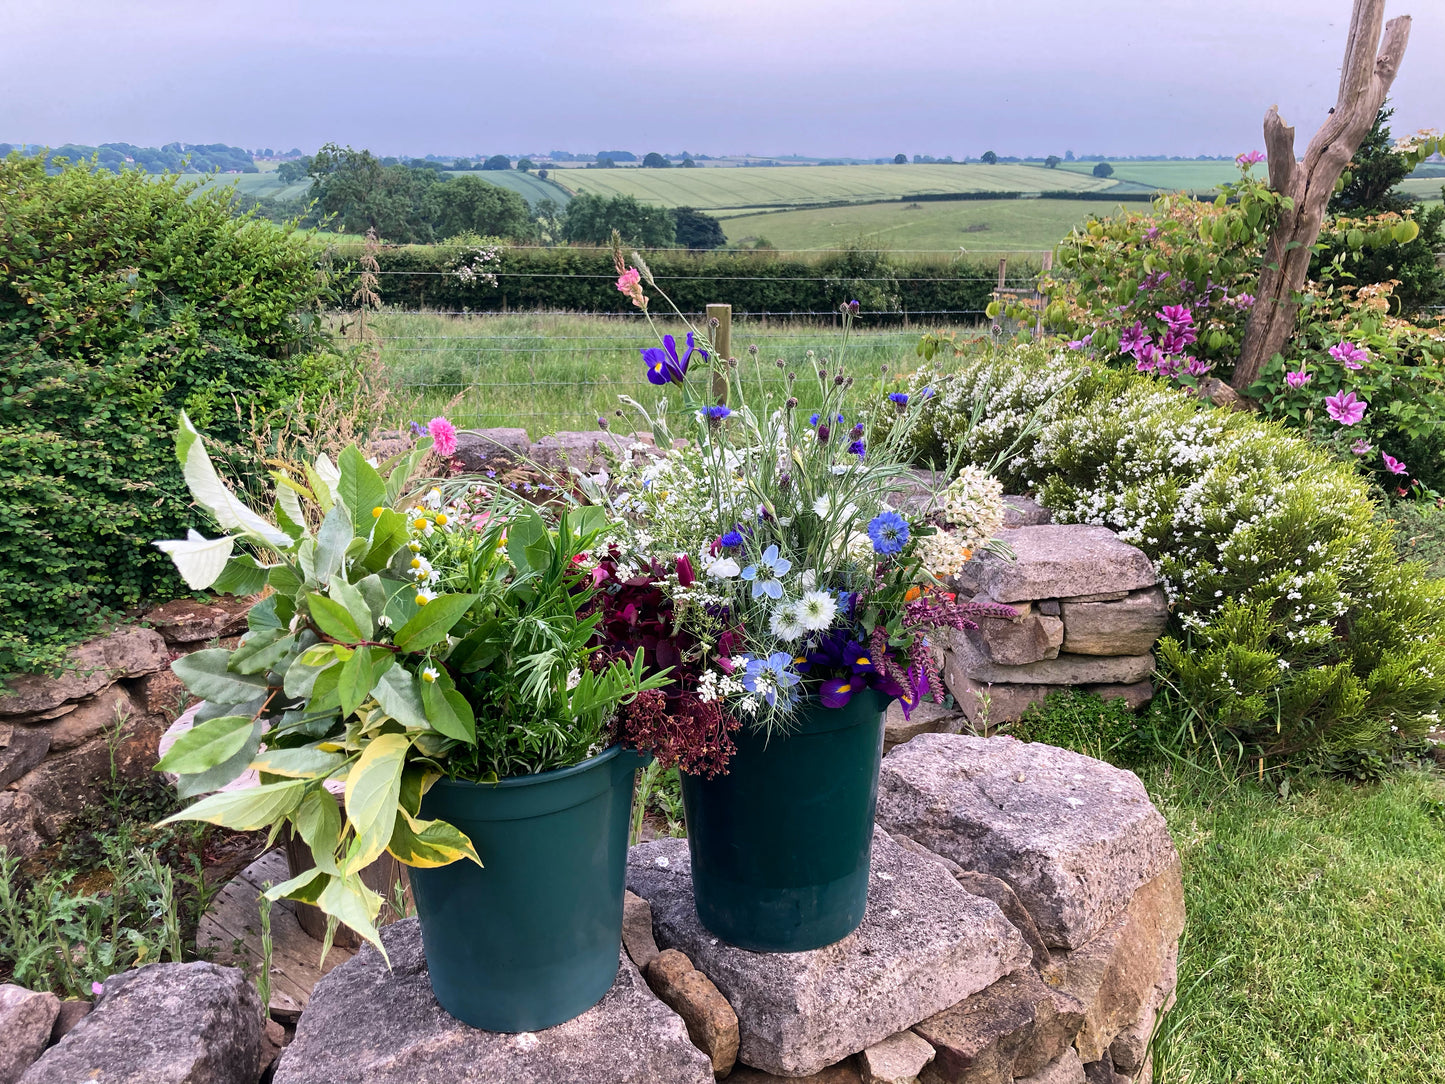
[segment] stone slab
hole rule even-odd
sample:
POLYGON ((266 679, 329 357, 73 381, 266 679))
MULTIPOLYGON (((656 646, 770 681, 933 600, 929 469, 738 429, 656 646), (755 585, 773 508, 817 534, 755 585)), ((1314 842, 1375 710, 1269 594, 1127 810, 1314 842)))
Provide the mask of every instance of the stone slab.
POLYGON ((648 902, 630 891, 625 893, 622 932, 622 941, 624 949, 637 967, 643 970, 660 953, 653 936, 651 909, 648 902))
POLYGON ((1082 691, 1095 695, 1106 702, 1122 698, 1131 710, 1138 711, 1152 700, 1154 693, 1153 681, 1146 680, 1126 685, 1114 684, 1097 684, 1081 686, 1082 691))
POLYGON ((1134 774, 1067 750, 1006 737, 924 734, 890 752, 882 761, 877 821, 890 832, 905 834, 966 869, 991 874, 1007 882, 1033 917, 1047 945, 1076 949, 1124 910, 1140 887, 1177 863, 1178 857, 1164 822, 1134 774))
POLYGON ((50 1039, 61 1003, 53 993, 37 992, 7 982, 0 985, 0 1084, 15 1084, 45 1049, 50 1039))
POLYGON ((207 641, 240 634, 247 628, 246 615, 251 604, 246 600, 229 598, 212 603, 203 603, 193 599, 175 599, 147 612, 144 620, 156 629, 169 644, 199 645, 207 641))
POLYGON ((1154 585, 1158 580, 1151 562, 1141 550, 1122 541, 1106 527, 1081 524, 1046 524, 1001 530, 997 537, 1011 547, 1015 555, 1013 562, 987 553, 970 563, 973 580, 978 590, 1001 602, 1059 598, 1108 592, 1129 591, 1154 585))
POLYGON ((29 715, 51 711, 68 701, 92 695, 119 679, 138 676, 160 670, 169 663, 169 653, 162 637, 154 630, 142 628, 127 628, 77 646, 67 654, 64 672, 57 676, 26 674, 6 677, 7 688, 0 691, 0 716, 29 715))
POLYGON ((903 1031, 887 1038, 859 1053, 856 1060, 864 1084, 915 1084, 921 1070, 935 1058, 935 1051, 929 1043, 911 1031, 903 1031))
POLYGON ((975 732, 982 733, 991 731, 1002 724, 1019 721, 1030 706, 1043 703, 1049 693, 1058 690, 1058 686, 1033 683, 1002 682, 998 683, 976 681, 968 677, 957 667, 945 665, 945 683, 975 732))
POLYGON ((732 1070, 738 1054, 740 1037, 738 1018, 726 1000, 707 976, 694 968, 686 956, 675 949, 667 949, 656 955, 643 972, 648 984, 661 1000, 682 1018, 691 1041, 710 1058, 715 1076, 721 1079, 732 1070))
POLYGON ((8 724, 0 726, 0 789, 20 778, 43 761, 50 747, 50 735, 42 728, 8 724))
POLYGON ((1074 654, 1110 656, 1147 654, 1166 629, 1168 617, 1168 604, 1164 591, 1157 587, 1134 592, 1117 601, 1080 602, 1064 600, 1061 605, 1064 626, 1062 651, 1074 654))
POLYGON ((1037 1072, 1024 1077, 1016 1078, 1016 1084, 1086 1084, 1087 1078, 1079 1055, 1072 1049, 1066 1051, 1058 1058, 1037 1072))
MULTIPOLYGON (((740 1062, 783 1076, 806 1076, 878 1042, 988 986, 1032 959, 1027 943, 992 901, 967 893, 942 865, 910 853, 878 829, 874 834, 867 911, 860 927, 838 943, 808 952, 759 954, 730 946, 701 926, 693 900, 688 847, 685 840, 660 840, 634 847, 629 855, 628 888, 650 901, 659 945, 682 950, 716 985, 738 1014, 741 1033, 740 1062)), ((913 741, 940 737, 926 734, 913 741)))
POLYGON ((945 679, 952 691, 956 681, 961 685, 965 678, 982 683, 1013 683, 1054 685, 1115 684, 1132 684, 1149 678, 1156 670, 1153 654, 1108 657, 1060 653, 1054 658, 1018 665, 1007 665, 992 661, 972 640, 969 633, 950 630, 948 634, 950 651, 945 666, 945 679))
POLYGON ((900 701, 894 700, 885 713, 884 726, 884 751, 921 733, 955 733, 960 730, 964 721, 958 710, 925 701, 919 703, 905 719, 900 701))
POLYGON ((651 993, 632 961, 620 952, 617 981, 599 1003, 571 1021, 537 1032, 510 1034, 485 1031, 466 1026, 444 1011, 431 990, 417 919, 404 919, 380 931, 392 966, 371 946, 326 976, 316 987, 292 1041, 280 1058, 273 1084, 417 1084, 426 1080, 456 1084, 651 1084, 710 1084, 715 1079, 709 1057, 690 1043, 683 1021, 651 993))
POLYGON ((151 965, 108 977, 95 1007, 55 1046, 49 1049, 21 1078, 21 1084, 75 1084, 82 1081, 100 1084, 254 1084, 261 1055, 262 1012, 255 990, 240 970, 203 962, 151 965))
POLYGON ((1057 658, 1065 639, 1065 628, 1061 619, 1037 613, 1029 613, 1013 621, 989 619, 980 620, 978 629, 967 630, 966 635, 993 663, 1013 666, 1057 658))
POLYGON ((464 470, 471 473, 479 473, 488 469, 501 469, 523 461, 530 455, 531 441, 525 429, 504 427, 475 430, 462 430, 457 432, 457 449, 455 458, 461 461, 464 470))
POLYGON ((1047 524, 1051 522, 1051 512, 1032 498, 1014 495, 1005 495, 1003 499, 1004 507, 1004 516, 1003 527, 1014 528, 1047 524))

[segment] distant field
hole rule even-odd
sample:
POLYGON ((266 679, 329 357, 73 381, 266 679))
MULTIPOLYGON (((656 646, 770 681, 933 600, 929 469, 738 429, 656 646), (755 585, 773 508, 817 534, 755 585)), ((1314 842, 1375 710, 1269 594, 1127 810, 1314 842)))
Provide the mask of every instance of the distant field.
POLYGON ((238 193, 249 196, 288 200, 302 199, 309 192, 311 185, 310 179, 288 186, 281 183, 273 169, 254 174, 222 174, 203 176, 189 175, 184 179, 198 181, 200 190, 226 187, 234 185, 238 193))
POLYGON ((852 243, 898 250, 954 250, 961 248, 978 252, 1034 252, 1052 249, 1068 230, 1091 214, 1111 215, 1119 205, 1093 200, 1014 199, 1008 200, 930 201, 915 203, 892 202, 732 216, 722 220, 729 243, 760 236, 782 250, 834 249, 852 243))
MULTIPOLYGON (((1110 162, 1114 169, 1111 180, 1134 183, 1152 188, 1171 190, 1209 191, 1220 183, 1238 178, 1239 171, 1232 161, 1156 161, 1136 162, 1110 162)), ((1097 163, 1089 162, 1061 163, 1058 170, 1092 177, 1092 171, 1097 163)), ((1264 165, 1255 166, 1256 176, 1264 176, 1264 165)))
POLYGON ((550 198, 560 206, 564 206, 571 200, 571 192, 548 179, 544 180, 531 173, 495 170, 491 171, 455 171, 446 173, 446 177, 475 176, 489 183, 518 192, 533 208, 541 199, 550 198))
POLYGON ((1399 190, 1403 193, 1424 201, 1439 202, 1441 198, 1442 187, 1445 187, 1445 177, 1410 177, 1400 183, 1399 190))
POLYGON ((689 206, 707 210, 797 206, 834 201, 857 202, 896 199, 906 195, 970 192, 1009 191, 1035 192, 1045 190, 1098 191, 1110 188, 1113 182, 1071 172, 1018 164, 979 165, 884 165, 807 167, 803 166, 715 169, 646 169, 570 170, 558 179, 574 191, 629 196, 670 207, 689 206))

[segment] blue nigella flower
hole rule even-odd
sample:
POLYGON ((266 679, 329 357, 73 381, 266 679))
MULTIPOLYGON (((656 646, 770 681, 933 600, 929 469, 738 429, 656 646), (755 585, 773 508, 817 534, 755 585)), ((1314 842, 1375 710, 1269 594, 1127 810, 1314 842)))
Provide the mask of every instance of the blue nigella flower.
POLYGON ((781 598, 783 591, 780 577, 791 569, 791 561, 780 557, 777 544, 770 544, 764 552, 756 565, 749 565, 741 571, 741 578, 752 582, 751 594, 754 599, 765 596, 776 600, 781 598))
POLYGON ((910 532, 907 522, 896 512, 890 510, 881 513, 868 523, 867 532, 877 553, 884 555, 897 554, 909 540, 910 532))
POLYGON ((802 680, 788 668, 793 658, 786 652, 775 652, 766 658, 749 658, 742 681, 747 690, 763 697, 770 706, 775 706, 781 694, 785 707, 792 699, 791 689, 802 680))
MULTIPOLYGON (((642 348, 640 352, 645 363, 647 379, 656 386, 671 383, 682 383, 687 371, 691 356, 694 351, 694 333, 688 332, 686 338, 686 352, 679 358, 674 337, 670 334, 663 336, 663 347, 642 348)), ((705 361, 707 352, 698 348, 698 352, 705 361)))

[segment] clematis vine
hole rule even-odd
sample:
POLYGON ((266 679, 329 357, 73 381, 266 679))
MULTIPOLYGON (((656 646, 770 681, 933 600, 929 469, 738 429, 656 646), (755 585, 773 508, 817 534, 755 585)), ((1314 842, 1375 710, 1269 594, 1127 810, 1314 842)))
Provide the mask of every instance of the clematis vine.
POLYGON ((1329 355, 1341 363, 1345 368, 1358 371, 1363 368, 1363 362, 1369 359, 1368 352, 1351 341, 1342 341, 1328 350, 1329 355))
POLYGON ((1353 391, 1345 392, 1341 391, 1332 396, 1327 396, 1325 400, 1326 411, 1333 420, 1342 425, 1351 426, 1361 422, 1366 412, 1367 402, 1359 399, 1353 391))

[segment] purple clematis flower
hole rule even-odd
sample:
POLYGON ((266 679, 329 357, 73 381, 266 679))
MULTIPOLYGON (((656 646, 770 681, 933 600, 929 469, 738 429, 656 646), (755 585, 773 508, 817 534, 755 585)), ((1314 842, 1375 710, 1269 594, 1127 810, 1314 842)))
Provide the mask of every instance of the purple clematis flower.
MULTIPOLYGON (((683 383, 694 348, 694 333, 688 332, 686 338, 686 351, 679 358, 674 337, 670 334, 663 337, 663 347, 644 348, 640 351, 646 366, 647 379, 656 386, 671 383, 683 383)), ((697 353, 706 361, 707 355, 705 350, 698 349, 697 353)))
POLYGON ((1408 470, 1405 464, 1386 453, 1382 453, 1383 463, 1390 473, 1397 475, 1404 475, 1408 474, 1408 470))
POLYGON ((1189 307, 1181 305, 1170 305, 1162 308, 1158 314, 1159 318, 1164 320, 1173 328, 1182 328, 1193 323, 1193 316, 1189 307))
POLYGON ((1249 166, 1266 160, 1266 155, 1257 150, 1252 150, 1240 154, 1236 156, 1236 164, 1243 166, 1249 166))
POLYGON ((1286 384, 1292 390, 1298 390, 1312 380, 1312 374, 1305 372, 1302 367, 1299 371, 1287 371, 1285 375, 1286 384))
POLYGON ((1349 341, 1342 341, 1327 351, 1331 357, 1340 362, 1347 368, 1353 370, 1359 370, 1363 368, 1363 362, 1367 360, 1369 356, 1366 350, 1349 341))
POLYGON ((1366 412, 1367 402, 1359 399, 1353 391, 1345 392, 1341 391, 1325 399, 1326 411, 1331 418, 1340 424, 1348 426, 1356 424, 1361 421, 1366 412))
POLYGON ((1136 320, 1132 326, 1121 332, 1119 345, 1122 352, 1130 354, 1137 354, 1139 350, 1151 343, 1151 337, 1145 329, 1141 321, 1136 320))

